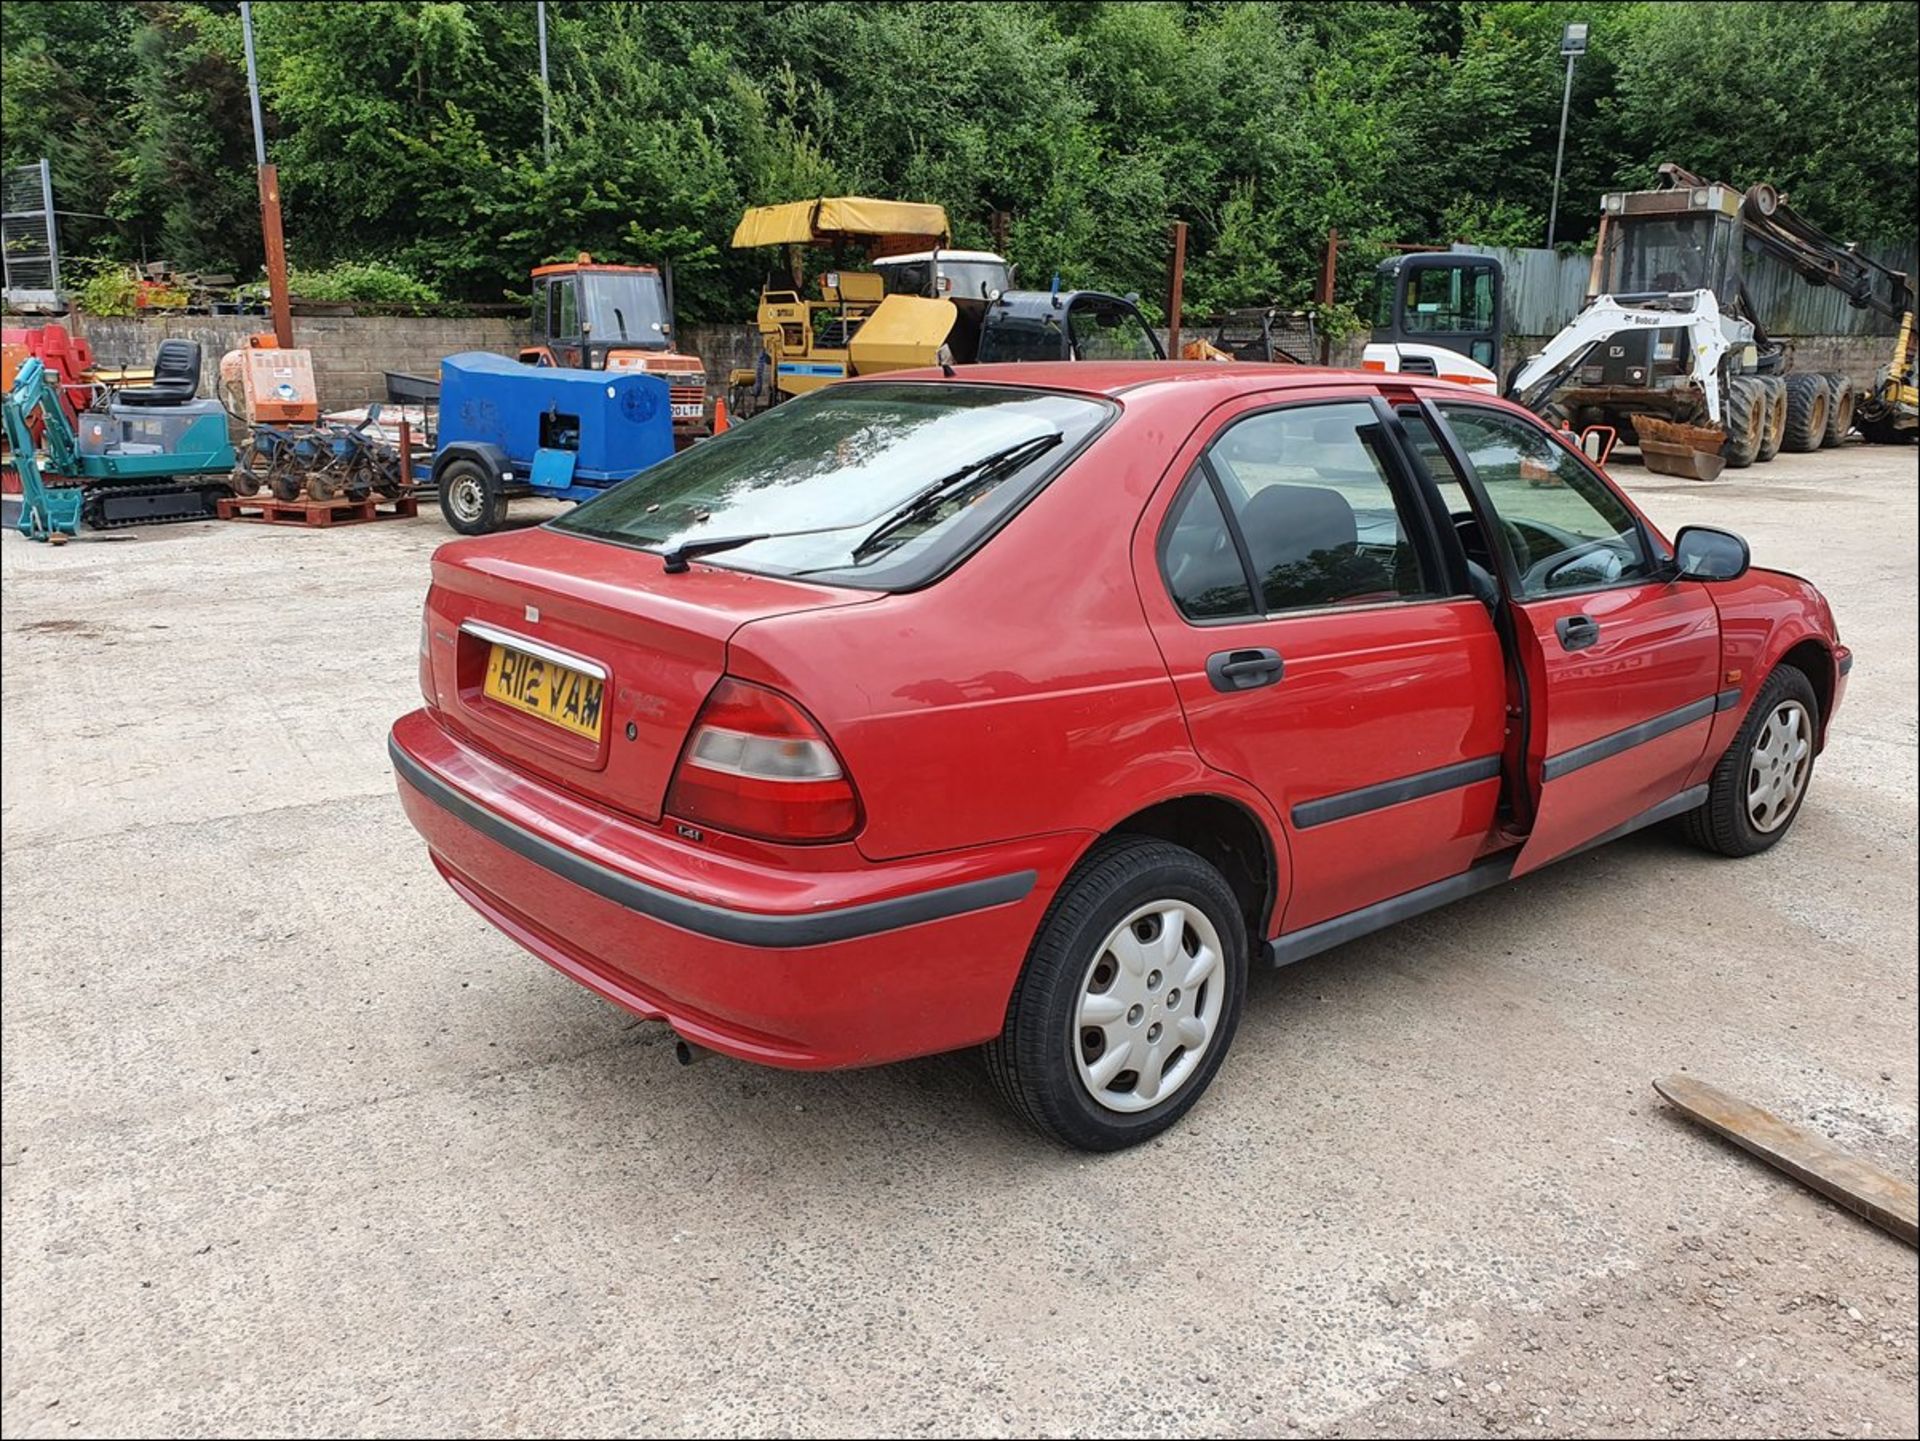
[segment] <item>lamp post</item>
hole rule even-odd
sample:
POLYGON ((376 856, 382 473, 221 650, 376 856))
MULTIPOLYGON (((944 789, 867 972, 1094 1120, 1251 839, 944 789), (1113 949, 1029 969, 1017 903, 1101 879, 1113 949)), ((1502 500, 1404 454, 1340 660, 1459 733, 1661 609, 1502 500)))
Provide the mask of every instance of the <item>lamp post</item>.
POLYGON ((1560 52, 1566 59, 1565 83, 1563 91, 1563 100, 1546 244, 1548 249, 1553 248, 1557 226, 1557 208, 1562 174, 1572 79, 1576 59, 1588 49, 1589 26, 1584 23, 1568 23, 1563 30, 1560 52))
POLYGON ((536 7, 542 112, 543 158, 545 165, 551 165, 550 110, 550 91, 548 63, 546 9, 544 0, 540 0, 536 7))

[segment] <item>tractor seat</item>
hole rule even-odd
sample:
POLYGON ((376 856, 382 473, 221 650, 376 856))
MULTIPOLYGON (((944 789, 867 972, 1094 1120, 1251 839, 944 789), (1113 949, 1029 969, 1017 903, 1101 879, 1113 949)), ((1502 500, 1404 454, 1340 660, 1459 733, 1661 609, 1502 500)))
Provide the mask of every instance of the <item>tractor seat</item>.
POLYGON ((114 396, 115 403, 138 406, 157 406, 181 404, 193 400, 197 395, 201 366, 201 347, 198 342, 179 338, 169 338, 161 342, 155 356, 152 381, 148 385, 121 389, 114 396))

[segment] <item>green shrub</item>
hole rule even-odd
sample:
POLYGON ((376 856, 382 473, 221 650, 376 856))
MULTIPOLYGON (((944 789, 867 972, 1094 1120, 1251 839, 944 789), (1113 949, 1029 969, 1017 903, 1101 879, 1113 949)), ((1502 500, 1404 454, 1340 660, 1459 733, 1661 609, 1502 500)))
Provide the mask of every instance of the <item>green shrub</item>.
POLYGON ((136 313, 137 282, 133 274, 122 262, 90 262, 76 259, 68 262, 68 274, 85 273, 84 281, 72 293, 72 300, 84 314, 101 318, 131 316, 136 313))
MULTIPOLYGON (((316 271, 289 266, 289 293, 295 299, 331 303, 362 303, 403 306, 440 304, 444 298, 435 287, 392 265, 381 261, 343 262, 316 271)), ((264 281, 240 288, 243 295, 265 298, 266 288, 264 281)))

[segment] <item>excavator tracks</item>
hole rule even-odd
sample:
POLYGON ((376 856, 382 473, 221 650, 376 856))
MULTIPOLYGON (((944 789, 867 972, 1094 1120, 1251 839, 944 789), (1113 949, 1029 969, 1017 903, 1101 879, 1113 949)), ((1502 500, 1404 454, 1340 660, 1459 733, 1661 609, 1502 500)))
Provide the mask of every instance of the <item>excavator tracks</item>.
POLYGON ((216 518, 215 501, 233 494, 231 485, 223 479, 214 483, 187 486, 177 482, 142 486, 126 485, 88 487, 82 505, 82 522, 95 530, 122 529, 136 526, 186 522, 216 518))

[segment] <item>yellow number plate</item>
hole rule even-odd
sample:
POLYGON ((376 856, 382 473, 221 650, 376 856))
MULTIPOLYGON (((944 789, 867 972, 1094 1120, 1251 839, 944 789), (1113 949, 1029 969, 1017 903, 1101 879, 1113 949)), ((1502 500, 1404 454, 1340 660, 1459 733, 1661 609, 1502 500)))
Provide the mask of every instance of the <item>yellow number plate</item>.
POLYGON ((597 741, 602 733, 603 680, 495 642, 491 649, 483 690, 485 695, 504 704, 547 721, 580 736, 597 741))

